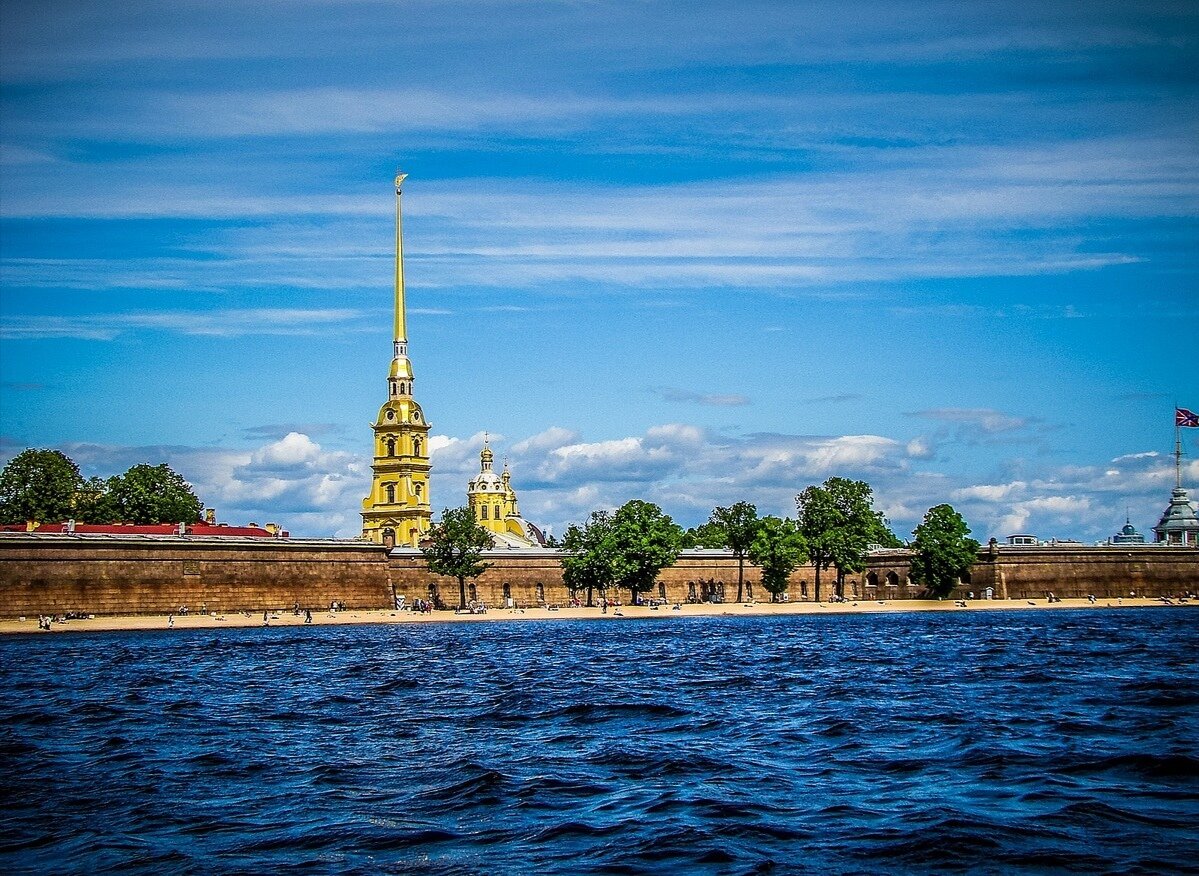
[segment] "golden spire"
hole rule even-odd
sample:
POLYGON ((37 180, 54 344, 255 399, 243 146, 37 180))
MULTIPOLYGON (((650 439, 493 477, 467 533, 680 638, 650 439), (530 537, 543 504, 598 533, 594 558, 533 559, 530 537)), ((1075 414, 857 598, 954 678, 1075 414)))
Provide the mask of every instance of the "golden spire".
POLYGON ((404 274, 402 240, 402 216, 401 205, 402 185, 408 174, 400 172, 395 179, 396 203, 396 220, 395 224, 396 240, 395 275, 395 304, 394 329, 395 357, 406 355, 406 330, 404 274))

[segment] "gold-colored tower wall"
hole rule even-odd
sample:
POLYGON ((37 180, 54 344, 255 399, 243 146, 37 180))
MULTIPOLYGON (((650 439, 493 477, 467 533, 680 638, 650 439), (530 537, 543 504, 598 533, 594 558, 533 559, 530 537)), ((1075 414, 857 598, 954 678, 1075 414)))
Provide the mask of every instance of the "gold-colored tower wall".
POLYGON ((417 546, 430 529, 432 516, 429 489, 430 464, 428 435, 430 427, 413 395, 414 376, 407 349, 405 288, 403 262, 401 193, 405 174, 398 174, 395 180, 396 206, 396 230, 393 355, 388 378, 388 396, 372 426, 373 433, 372 482, 370 492, 362 501, 363 538, 380 544, 417 546))

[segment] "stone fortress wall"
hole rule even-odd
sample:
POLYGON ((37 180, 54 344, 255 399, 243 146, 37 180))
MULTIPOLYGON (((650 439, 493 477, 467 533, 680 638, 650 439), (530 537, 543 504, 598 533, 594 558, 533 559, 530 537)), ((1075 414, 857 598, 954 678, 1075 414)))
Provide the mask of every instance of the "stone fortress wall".
POLYGON ((391 594, 386 548, 362 542, 137 536, 33 536, 2 534, 0 538, 0 617, 77 612, 100 614, 167 614, 186 606, 195 613, 203 606, 214 612, 292 607, 297 601, 306 608, 328 607, 333 600, 344 601, 349 608, 378 608, 389 604, 391 594))
MULTIPOLYGON (((100 614, 166 614, 186 605, 193 611, 261 611, 265 609, 326 608, 335 600, 355 609, 390 608, 396 595, 427 599, 432 584, 449 607, 457 606, 457 581, 429 574, 419 550, 387 548, 361 541, 215 538, 166 536, 67 536, 0 533, 0 617, 77 612, 100 614)), ((1199 548, 1144 546, 1086 547, 1082 546, 1000 547, 980 551, 980 561, 954 595, 982 597, 989 587, 994 598, 1043 599, 1050 593, 1060 597, 1176 596, 1199 589, 1199 548)), ((499 608, 509 599, 521 607, 570 603, 554 550, 498 551, 485 557, 492 564, 467 595, 499 608)), ((689 551, 659 577, 659 589, 646 595, 679 602, 723 597, 727 603, 736 600, 738 562, 723 551, 689 551)), ((896 600, 920 596, 920 589, 908 582, 908 555, 904 550, 872 553, 866 571, 846 579, 846 598, 896 600)), ((814 596, 814 569, 808 565, 792 574, 790 600, 811 600, 814 596)), ((746 599, 768 600, 755 566, 745 563, 746 599)), ((835 573, 822 572, 822 600, 832 597, 835 573)))

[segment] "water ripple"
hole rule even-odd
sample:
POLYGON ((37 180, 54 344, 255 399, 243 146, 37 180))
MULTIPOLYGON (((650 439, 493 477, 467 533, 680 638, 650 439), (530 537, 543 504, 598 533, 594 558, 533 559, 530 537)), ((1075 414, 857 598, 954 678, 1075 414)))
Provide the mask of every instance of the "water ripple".
POLYGON ((678 619, 656 623, 519 623, 84 634, 5 638, 0 644, 0 862, 6 872, 606 873, 931 872, 1186 872, 1197 862, 1199 682, 1192 660, 1198 642, 1190 611, 1076 611, 1034 616, 1021 613, 678 619))

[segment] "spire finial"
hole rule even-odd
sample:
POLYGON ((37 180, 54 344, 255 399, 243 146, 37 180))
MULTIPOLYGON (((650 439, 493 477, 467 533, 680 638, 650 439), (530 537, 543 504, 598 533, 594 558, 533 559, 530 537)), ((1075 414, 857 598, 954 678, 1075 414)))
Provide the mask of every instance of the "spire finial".
POLYGON ((396 234, 395 271, 395 304, 394 327, 395 357, 406 356, 406 329, 405 296, 402 236, 402 214, 401 203, 402 185, 408 174, 398 172, 395 178, 396 204, 396 213, 395 230, 396 234))
POLYGON ((489 446, 489 436, 487 432, 484 433, 484 445, 480 453, 481 467, 481 471, 491 471, 492 468, 493 454, 489 446))

